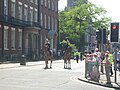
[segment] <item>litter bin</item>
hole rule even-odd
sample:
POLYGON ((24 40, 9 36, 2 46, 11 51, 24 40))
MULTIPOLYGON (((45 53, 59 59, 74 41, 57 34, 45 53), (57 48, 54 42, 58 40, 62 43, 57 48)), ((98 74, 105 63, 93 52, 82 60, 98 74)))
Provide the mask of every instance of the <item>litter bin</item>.
POLYGON ((22 55, 20 61, 20 65, 26 65, 26 56, 24 55, 22 55))

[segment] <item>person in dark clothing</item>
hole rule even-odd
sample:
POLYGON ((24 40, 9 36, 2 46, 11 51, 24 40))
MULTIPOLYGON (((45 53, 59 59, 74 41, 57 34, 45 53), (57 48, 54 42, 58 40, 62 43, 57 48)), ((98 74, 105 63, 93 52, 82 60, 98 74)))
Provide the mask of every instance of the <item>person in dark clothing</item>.
POLYGON ((50 47, 50 43, 48 39, 46 39, 45 43, 45 47, 46 45, 48 48, 48 50, 50 53, 51 55, 50 47))
POLYGON ((69 44, 70 43, 68 39, 66 40, 67 42, 64 47, 66 52, 67 48, 68 50, 69 44))
POLYGON ((77 50, 76 55, 76 60, 78 64, 79 58, 79 52, 77 50))

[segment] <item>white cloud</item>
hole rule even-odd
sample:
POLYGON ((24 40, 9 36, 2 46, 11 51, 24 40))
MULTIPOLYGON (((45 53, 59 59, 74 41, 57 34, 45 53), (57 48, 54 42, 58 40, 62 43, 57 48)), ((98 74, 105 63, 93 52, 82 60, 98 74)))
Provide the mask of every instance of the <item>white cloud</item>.
POLYGON ((88 0, 90 1, 99 6, 100 6, 104 7, 107 11, 107 16, 109 16, 113 18, 113 21, 120 22, 120 13, 118 12, 120 7, 119 3, 120 5, 120 0, 88 0))

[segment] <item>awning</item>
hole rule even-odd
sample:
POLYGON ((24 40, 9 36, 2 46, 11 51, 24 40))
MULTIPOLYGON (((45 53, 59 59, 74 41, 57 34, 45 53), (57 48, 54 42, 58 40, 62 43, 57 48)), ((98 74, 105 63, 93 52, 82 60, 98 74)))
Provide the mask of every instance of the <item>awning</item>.
POLYGON ((56 34, 56 30, 51 30, 48 32, 48 36, 51 37, 55 35, 56 34))

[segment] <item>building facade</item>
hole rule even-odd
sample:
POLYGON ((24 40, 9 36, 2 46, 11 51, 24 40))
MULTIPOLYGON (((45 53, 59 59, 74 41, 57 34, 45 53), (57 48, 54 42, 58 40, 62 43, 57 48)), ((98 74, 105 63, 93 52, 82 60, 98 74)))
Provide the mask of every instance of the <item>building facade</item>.
POLYGON ((4 58, 8 60, 14 60, 12 59, 18 60, 21 56, 22 54, 26 55, 27 59, 30 60, 39 60, 41 55, 41 51, 45 50, 44 49, 44 43, 46 38, 49 38, 50 41, 52 46, 51 48, 53 51, 53 49, 57 50, 57 39, 58 21, 58 0, 0 0, 0 43, 0 57, 4 58))
POLYGON ((75 6, 75 2, 79 1, 77 0, 67 0, 67 6, 68 8, 73 7, 75 6))
MULTIPOLYGON (((67 0, 67 8, 71 8, 75 6, 76 4, 76 2, 80 1, 78 0, 67 0)), ((84 0, 84 3, 87 3, 88 0, 84 0)))

